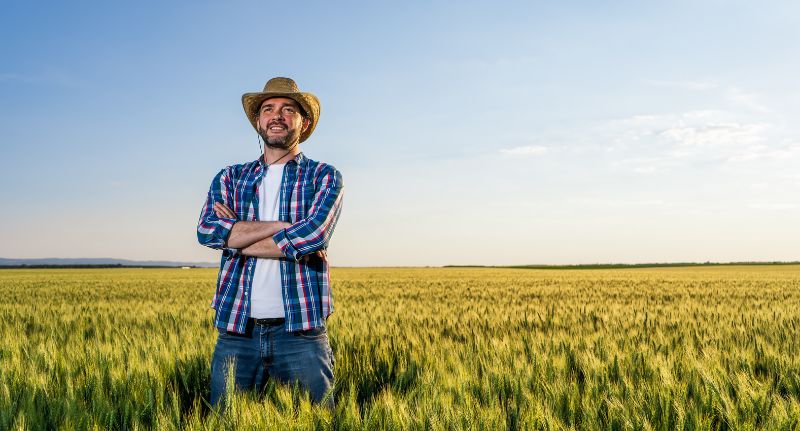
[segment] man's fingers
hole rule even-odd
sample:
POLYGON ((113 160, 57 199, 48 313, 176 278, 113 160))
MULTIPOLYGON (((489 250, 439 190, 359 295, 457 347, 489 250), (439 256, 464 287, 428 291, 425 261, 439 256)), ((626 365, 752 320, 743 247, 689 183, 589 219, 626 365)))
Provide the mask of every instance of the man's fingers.
POLYGON ((225 205, 221 203, 215 203, 214 206, 214 210, 218 217, 229 218, 236 218, 234 212, 229 208, 225 205))
POLYGON ((214 208, 222 214, 226 216, 230 216, 232 213, 231 209, 226 206, 225 205, 218 202, 214 204, 214 208))

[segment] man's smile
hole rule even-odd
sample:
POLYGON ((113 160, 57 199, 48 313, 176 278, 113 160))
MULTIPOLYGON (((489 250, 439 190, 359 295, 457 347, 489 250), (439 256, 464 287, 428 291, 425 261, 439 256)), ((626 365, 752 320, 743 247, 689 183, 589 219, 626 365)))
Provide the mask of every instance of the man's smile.
POLYGON ((278 132, 287 131, 288 128, 286 126, 278 124, 271 124, 270 126, 269 124, 268 130, 274 132, 278 132))

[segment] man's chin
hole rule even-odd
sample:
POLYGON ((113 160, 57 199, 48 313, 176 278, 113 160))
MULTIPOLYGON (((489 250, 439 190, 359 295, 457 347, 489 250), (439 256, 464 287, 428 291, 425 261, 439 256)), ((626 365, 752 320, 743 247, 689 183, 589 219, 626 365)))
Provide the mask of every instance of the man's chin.
POLYGON ((274 149, 282 149, 287 150, 294 146, 294 143, 285 138, 278 139, 269 139, 265 141, 267 146, 274 149))
POLYGON ((292 131, 284 135, 276 136, 270 136, 262 130, 259 130, 259 134, 260 134, 267 147, 275 149, 282 149, 287 150, 291 148, 299 142, 299 133, 295 131, 292 131))

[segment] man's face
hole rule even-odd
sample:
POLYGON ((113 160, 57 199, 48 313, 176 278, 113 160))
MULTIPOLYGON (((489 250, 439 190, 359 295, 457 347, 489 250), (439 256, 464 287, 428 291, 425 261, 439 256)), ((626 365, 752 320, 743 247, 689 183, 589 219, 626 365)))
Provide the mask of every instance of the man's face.
POLYGON ((300 114, 301 110, 298 104, 292 99, 281 97, 274 97, 266 100, 262 103, 257 120, 257 130, 263 139, 267 146, 280 149, 288 149, 298 142, 301 132, 308 126, 309 120, 303 118, 300 114))

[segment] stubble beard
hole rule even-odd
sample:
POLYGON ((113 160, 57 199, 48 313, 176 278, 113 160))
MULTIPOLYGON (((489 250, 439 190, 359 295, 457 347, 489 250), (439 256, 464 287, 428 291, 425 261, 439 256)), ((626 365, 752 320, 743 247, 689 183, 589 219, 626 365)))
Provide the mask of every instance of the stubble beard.
POLYGON ((268 137, 267 131, 262 129, 259 127, 258 133, 262 138, 266 146, 273 149, 280 149, 287 150, 295 146, 299 141, 300 132, 296 129, 288 132, 287 135, 280 137, 268 137))

